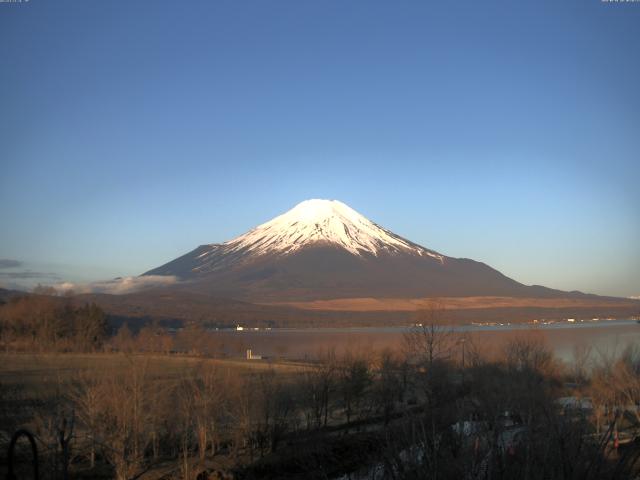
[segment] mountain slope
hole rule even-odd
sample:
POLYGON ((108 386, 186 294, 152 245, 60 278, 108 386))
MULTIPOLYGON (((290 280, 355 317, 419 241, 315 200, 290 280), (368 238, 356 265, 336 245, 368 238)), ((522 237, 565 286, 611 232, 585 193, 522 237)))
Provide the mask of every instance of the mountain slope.
POLYGON ((565 292, 523 285, 480 262, 449 257, 411 242, 376 224, 341 202, 325 200, 308 200, 279 216, 230 241, 220 244, 203 245, 164 265, 149 271, 145 275, 175 275, 184 281, 175 288, 201 293, 230 295, 239 298, 262 301, 266 300, 319 299, 361 297, 487 296, 543 297, 566 296, 565 292))
POLYGON ((332 246, 358 257, 377 256, 388 254, 403 254, 429 257, 442 263, 444 256, 413 243, 377 225, 339 201, 317 200, 306 200, 287 212, 251 230, 245 234, 222 244, 203 245, 183 256, 167 264, 145 273, 148 275, 175 275, 183 277, 206 274, 251 261, 263 256, 289 256, 310 247, 332 246))

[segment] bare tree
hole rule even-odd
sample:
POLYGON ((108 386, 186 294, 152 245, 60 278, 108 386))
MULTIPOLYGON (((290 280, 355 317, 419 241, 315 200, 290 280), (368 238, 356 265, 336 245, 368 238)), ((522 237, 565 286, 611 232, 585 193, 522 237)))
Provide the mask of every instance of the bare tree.
POLYGON ((404 344, 408 355, 412 357, 425 368, 430 369, 436 361, 449 359, 456 340, 452 327, 444 320, 445 304, 441 299, 430 299, 426 308, 417 312, 415 316, 415 324, 404 336, 404 344))
POLYGON ((613 368, 609 371, 608 380, 610 393, 609 398, 615 409, 621 412, 626 412, 634 416, 637 424, 640 424, 640 348, 635 345, 629 345, 623 352, 619 359, 614 363, 613 368))
POLYGON ((193 355, 203 355, 207 354, 210 346, 209 341, 210 335, 199 323, 190 323, 181 330, 176 337, 175 342, 184 350, 193 355))
POLYGON ((126 480, 142 472, 145 468, 145 452, 150 439, 148 432, 151 417, 155 412, 150 408, 149 381, 146 362, 136 362, 132 360, 126 369, 109 371, 89 382, 84 381, 84 395, 80 392, 73 395, 86 427, 92 429, 89 435, 92 447, 97 444, 106 460, 113 465, 117 480, 126 480))
POLYGON ((592 354, 593 352, 593 347, 583 342, 574 345, 572 355, 572 361, 570 367, 573 379, 576 384, 581 384, 585 382, 588 376, 588 372, 592 354))
POLYGON ((338 391, 340 392, 343 410, 345 415, 347 426, 347 431, 355 413, 359 414, 363 405, 363 401, 372 381, 372 377, 368 359, 361 355, 356 355, 347 350, 338 362, 337 371, 338 391))
POLYGON ((536 332, 528 332, 526 333, 513 336, 505 345, 503 349, 504 359, 508 367, 520 371, 526 370, 545 374, 551 374, 556 372, 557 365, 552 352, 541 335, 536 332))
POLYGON ((33 412, 32 427, 34 432, 46 448, 44 452, 46 461, 46 467, 52 478, 68 478, 69 465, 71 458, 71 445, 75 431, 75 412, 73 406, 62 393, 63 385, 59 376, 54 394, 51 398, 41 400, 46 408, 38 408, 33 412))
POLYGON ((336 387, 336 364, 335 353, 332 349, 320 355, 317 362, 305 370, 302 374, 301 386, 303 406, 305 410, 307 419, 307 428, 316 427, 327 426, 329 414, 331 399, 336 387))
POLYGON ((221 416, 226 406, 224 404, 226 381, 222 374, 215 366, 208 363, 201 363, 183 379, 180 386, 184 404, 188 412, 184 412, 192 419, 199 459, 202 463, 209 450, 212 456, 216 453, 221 416))
POLYGON ((403 374, 403 362, 395 352, 388 350, 383 350, 380 354, 377 364, 376 373, 376 381, 373 388, 375 399, 379 409, 382 411, 385 427, 389 422, 398 402, 402 401, 406 385, 403 374))
POLYGON ((97 444, 95 435, 98 431, 98 425, 102 410, 103 384, 99 379, 97 372, 89 372, 85 371, 79 373, 70 389, 69 398, 75 406, 76 412, 80 422, 84 428, 84 435, 79 438, 86 441, 86 446, 82 449, 88 449, 89 460, 91 469, 95 468, 96 452, 97 444))
POLYGON ((254 438, 262 456, 267 448, 272 452, 276 450, 279 442, 287 431, 294 409, 293 399, 288 388, 276 376, 275 370, 258 373, 254 378, 252 383, 257 401, 254 405, 254 438))
POLYGON ((135 347, 135 342, 133 334, 125 322, 118 330, 116 334, 112 339, 111 343, 116 350, 127 353, 132 353, 135 347))

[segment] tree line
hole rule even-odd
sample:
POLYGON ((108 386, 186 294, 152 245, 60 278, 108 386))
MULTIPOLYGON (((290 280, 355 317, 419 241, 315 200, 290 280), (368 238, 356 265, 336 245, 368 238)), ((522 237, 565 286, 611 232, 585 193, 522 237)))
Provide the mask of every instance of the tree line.
POLYGON ((11 298, 7 303, 0 305, 0 345, 3 350, 36 351, 64 351, 87 352, 95 351, 101 348, 106 340, 109 332, 106 315, 96 304, 90 303, 80 306, 74 305, 70 299, 38 294, 11 298))
MULTIPOLYGON (((575 384, 573 367, 559 363, 539 337, 517 337, 488 357, 468 338, 464 369, 459 358, 460 350, 421 344, 422 350, 335 353, 327 350, 315 362, 287 371, 275 365, 255 370, 238 370, 204 359, 172 376, 152 368, 144 355, 128 356, 125 366, 80 372, 49 399, 31 406, 22 423, 35 432, 43 447, 46 478, 89 477, 132 479, 159 469, 169 478, 196 479, 204 478, 269 479, 296 478, 339 478, 347 472, 355 479, 514 479, 626 479, 640 473, 637 410, 640 401, 639 356, 633 348, 612 364, 600 363, 575 384), (623 446, 615 443, 624 431, 633 439, 623 446), (564 405, 557 401, 570 391, 573 401, 564 405), (591 402, 586 409, 576 405, 575 400, 591 402)), ((460 345, 453 335, 449 343, 460 345)))
POLYGON ((246 346, 241 339, 232 339, 224 341, 208 331, 201 323, 195 322, 186 324, 176 332, 171 332, 157 322, 148 322, 136 331, 130 328, 126 322, 116 328, 114 319, 110 320, 103 310, 93 302, 78 306, 71 296, 55 296, 40 287, 40 293, 10 298, 5 304, 0 303, 0 352, 97 352, 154 353, 162 354, 179 353, 212 357, 239 356, 244 354, 246 346))

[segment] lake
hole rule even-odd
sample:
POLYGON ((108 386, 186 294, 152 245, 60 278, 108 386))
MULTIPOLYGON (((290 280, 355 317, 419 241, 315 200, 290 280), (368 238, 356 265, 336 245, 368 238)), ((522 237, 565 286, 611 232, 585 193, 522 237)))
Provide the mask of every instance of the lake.
MULTIPOLYGON (((269 357, 280 356, 295 359, 301 359, 311 357, 328 348, 335 348, 337 353, 348 348, 359 350, 372 350, 401 347, 405 335, 412 327, 352 327, 350 328, 295 328, 229 330, 217 330, 212 332, 223 341, 234 343, 238 352, 246 348, 252 349, 253 353, 269 357)), ((543 337, 558 357, 569 362, 577 345, 592 345, 594 355, 614 355, 621 352, 627 345, 634 343, 640 344, 640 325, 636 320, 628 319, 611 320, 562 322, 546 324, 541 323, 481 325, 466 325, 454 327, 454 331, 471 335, 474 341, 489 348, 498 347, 501 343, 514 336, 532 332, 543 337)))

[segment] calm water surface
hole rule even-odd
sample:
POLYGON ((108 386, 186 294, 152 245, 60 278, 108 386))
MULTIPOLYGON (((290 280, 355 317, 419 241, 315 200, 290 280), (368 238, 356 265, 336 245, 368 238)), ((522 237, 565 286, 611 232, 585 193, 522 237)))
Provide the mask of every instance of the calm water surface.
MULTIPOLYGON (((395 327, 306 328, 282 328, 267 330, 219 330, 214 332, 225 341, 233 342, 237 345, 236 349, 251 348, 255 354, 270 356, 282 356, 292 358, 306 358, 311 357, 328 348, 333 348, 338 352, 345 349, 368 350, 387 348, 396 348, 402 346, 404 335, 411 327, 395 327)), ((491 346, 497 346, 502 342, 516 335, 535 332, 546 340, 557 356, 567 361, 571 360, 575 347, 583 345, 591 346, 593 355, 614 355, 621 352, 627 345, 634 343, 640 344, 640 324, 634 319, 617 319, 613 320, 585 321, 527 324, 467 325, 455 327, 456 332, 467 332, 478 342, 491 346)))

